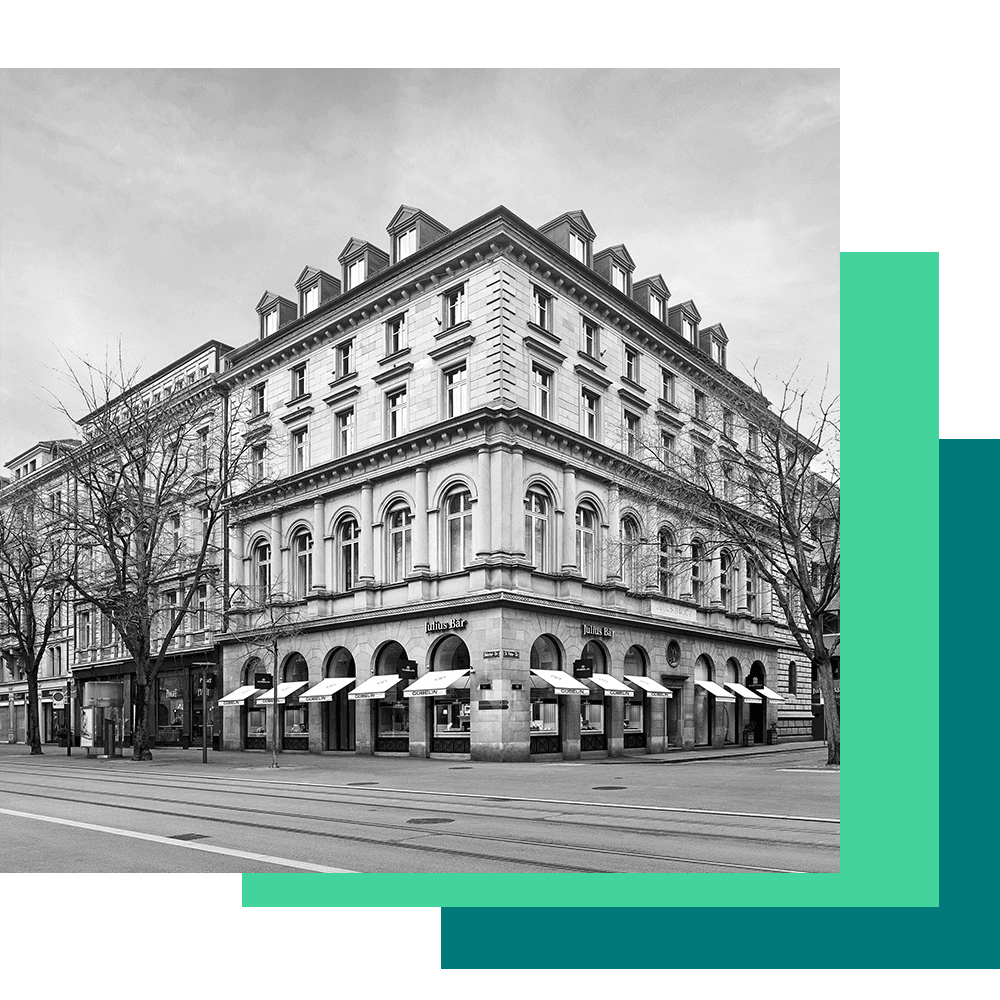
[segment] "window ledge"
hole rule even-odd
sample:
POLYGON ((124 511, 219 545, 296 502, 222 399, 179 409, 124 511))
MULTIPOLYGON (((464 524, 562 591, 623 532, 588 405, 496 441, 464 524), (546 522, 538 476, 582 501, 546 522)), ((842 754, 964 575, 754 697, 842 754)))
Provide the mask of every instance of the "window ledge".
POLYGON ((624 375, 622 377, 622 382, 626 385, 640 392, 646 393, 646 389, 639 383, 624 375))
POLYGON ((270 415, 270 411, 265 410, 252 416, 247 420, 247 424, 250 425, 264 420, 270 415))
POLYGON ((435 339, 442 339, 470 326, 471 326, 471 320, 464 320, 464 321, 443 329, 436 334, 435 335, 435 339))
POLYGON ((528 329, 538 333, 555 343, 561 343, 561 338, 549 329, 538 324, 533 321, 529 321, 527 324, 528 329))
POLYGON ((329 386, 332 388, 338 387, 343 384, 349 381, 357 378, 357 371, 352 371, 340 376, 334 376, 333 380, 329 382, 329 386))
POLYGON ((378 365, 384 365, 394 363, 412 352, 410 347, 405 347, 391 354, 388 354, 378 361, 378 365))
POLYGON ((284 406, 296 406, 311 398, 311 393, 307 392, 299 395, 290 399, 285 402, 284 406))
POLYGON ((602 369, 606 369, 607 365, 594 356, 589 354, 582 350, 578 350, 578 355, 589 363, 602 369))
POLYGON ((657 403, 664 408, 670 411, 678 413, 680 412, 680 408, 672 401, 661 396, 657 399, 657 403))

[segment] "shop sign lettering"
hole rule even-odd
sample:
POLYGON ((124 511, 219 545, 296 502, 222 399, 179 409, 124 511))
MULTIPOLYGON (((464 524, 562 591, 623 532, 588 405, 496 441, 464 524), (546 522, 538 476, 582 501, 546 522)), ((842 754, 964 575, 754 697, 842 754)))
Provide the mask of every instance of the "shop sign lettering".
POLYGON ((592 636, 606 638, 610 638, 614 636, 614 631, 611 627, 582 624, 582 632, 583 636, 592 636))
POLYGON ((425 623, 425 633, 443 632, 463 629, 467 627, 467 619, 461 618, 452 618, 454 619, 444 621, 434 620, 425 623))

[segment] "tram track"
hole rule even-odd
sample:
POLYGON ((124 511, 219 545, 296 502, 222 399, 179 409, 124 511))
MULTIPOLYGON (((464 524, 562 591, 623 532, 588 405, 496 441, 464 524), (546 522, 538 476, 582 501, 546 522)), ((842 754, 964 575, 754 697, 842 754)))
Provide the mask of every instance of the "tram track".
MULTIPOLYGON (((386 842, 384 838, 369 837, 332 830, 237 819, 228 814, 247 811, 246 806, 136 795, 132 793, 94 789, 107 798, 127 798, 131 803, 95 803, 93 799, 25 790, 15 781, 11 794, 57 802, 84 804, 100 808, 195 820, 270 832, 322 837, 356 844, 458 856, 555 871, 602 873, 617 870, 562 863, 555 864, 535 859, 414 843, 410 840, 386 842), (136 800, 201 810, 197 812, 182 812, 175 809, 135 805, 136 800), (222 817, 205 815, 205 811, 226 814, 222 817)), ((634 851, 455 831, 422 830, 419 835, 426 838, 454 840, 555 852, 569 852, 628 859, 744 871, 787 872, 791 869, 677 855, 634 851)), ((309 824, 332 824, 415 836, 413 828, 404 824, 368 821, 275 810, 254 809, 255 815, 303 821, 309 824)), ((754 846, 835 849, 838 845, 796 842, 769 843, 755 839, 754 846)), ((608 832, 609 826, 569 820, 568 825, 608 832)), ((290 800, 321 804, 331 802, 329 798, 304 798, 297 796, 279 796, 290 800)), ((446 813, 450 811, 406 804, 404 808, 423 813, 446 813)), ((475 814, 474 819, 502 819, 501 813, 489 815, 475 814)), ((122 784, 149 784, 145 777, 139 780, 127 779, 122 784)), ((57 786, 53 791, 78 793, 82 790, 57 786)), ((671 836, 669 832, 643 830, 644 834, 671 836)), ((615 832, 637 833, 633 827, 618 827, 615 832)), ((166 790, 177 789, 176 784, 155 783, 166 790)), ((369 807, 371 800, 361 800, 352 804, 369 807)), ((112 777, 101 775, 105 781, 112 777)))

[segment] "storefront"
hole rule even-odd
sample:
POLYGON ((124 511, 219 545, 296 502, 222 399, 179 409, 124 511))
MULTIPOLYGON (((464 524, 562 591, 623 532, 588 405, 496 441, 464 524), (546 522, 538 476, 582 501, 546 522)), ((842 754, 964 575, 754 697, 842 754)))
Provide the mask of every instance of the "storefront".
POLYGON ((326 750, 354 752, 355 748, 355 714, 354 703, 348 699, 348 693, 355 683, 355 668, 353 656, 342 647, 333 651, 327 658, 324 679, 298 696, 301 705, 319 704, 321 708, 322 746, 326 750))
POLYGON ((469 754, 471 749, 470 655, 465 643, 459 636, 447 635, 435 645, 430 658, 430 671, 402 691, 404 698, 430 698, 432 707, 427 723, 430 729, 430 753, 469 754))
POLYGON ((282 669, 282 679, 275 688, 258 695, 252 710, 264 712, 266 726, 266 713, 274 710, 277 703, 278 719, 278 746, 284 751, 309 751, 309 703, 302 703, 299 696, 308 687, 308 667, 303 656, 298 653, 292 653, 286 659, 282 669))
MULTIPOLYGON (((155 723, 155 738, 157 746, 179 746, 184 748, 201 745, 203 737, 203 702, 201 690, 204 667, 202 662, 173 664, 160 671, 153 680, 153 708, 155 723)), ((212 662, 207 671, 208 680, 207 703, 208 746, 218 750, 221 720, 216 683, 216 666, 212 662)))
POLYGON ((709 745, 722 744, 725 731, 721 728, 727 715, 735 715, 736 698, 734 694, 712 681, 695 678, 695 745, 709 745))
POLYGON ((244 750, 267 750, 267 710, 256 704, 258 696, 263 693, 255 687, 255 674, 268 672, 259 658, 251 658, 243 668, 241 685, 220 698, 218 703, 221 709, 231 712, 239 711, 240 727, 240 744, 244 750))
MULTIPOLYGON (((374 751, 384 753, 409 753, 409 700, 403 697, 401 687, 404 677, 411 679, 415 676, 416 664, 408 658, 406 651, 400 643, 392 641, 385 644, 377 654, 375 664, 375 674, 348 694, 349 700, 368 702, 371 706, 374 737, 374 751)), ((366 710, 359 707, 355 711, 366 710)))

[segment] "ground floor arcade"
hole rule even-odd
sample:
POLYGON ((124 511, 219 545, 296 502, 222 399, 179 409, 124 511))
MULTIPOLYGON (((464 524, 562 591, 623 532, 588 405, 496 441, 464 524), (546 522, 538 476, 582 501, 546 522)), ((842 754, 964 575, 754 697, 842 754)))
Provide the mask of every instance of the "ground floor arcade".
POLYGON ((767 681, 775 670, 776 644, 748 634, 729 634, 628 615, 595 614, 572 606, 555 607, 510 600, 470 601, 306 623, 295 634, 276 637, 276 655, 257 637, 234 635, 221 644, 223 696, 220 700, 224 749, 267 750, 275 743, 285 751, 467 755, 477 760, 519 760, 662 752, 668 747, 718 746, 740 742, 745 730, 761 743, 777 717, 783 698, 767 681), (257 678, 271 674, 273 688, 257 688, 257 678))

